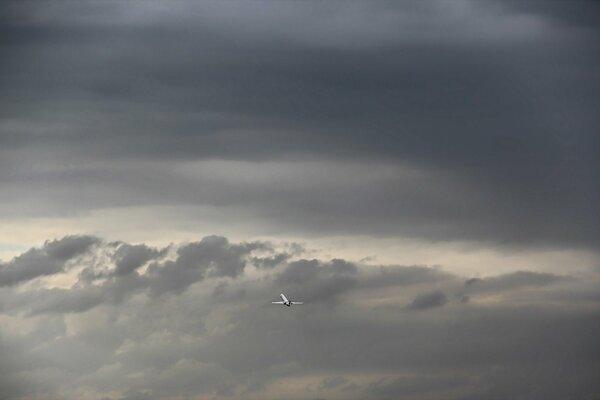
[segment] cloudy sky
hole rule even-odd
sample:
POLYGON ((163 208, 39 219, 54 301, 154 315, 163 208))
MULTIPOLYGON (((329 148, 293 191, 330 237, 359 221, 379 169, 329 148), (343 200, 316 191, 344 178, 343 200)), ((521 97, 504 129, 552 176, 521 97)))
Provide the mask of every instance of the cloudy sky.
POLYGON ((359 400, 366 399, 600 399, 600 123, 600 6, 594 1, 430 0, 422 1, 211 1, 10 1, 0 7, 0 399, 257 399, 359 400), (281 291, 307 304, 290 309, 270 305, 281 291))

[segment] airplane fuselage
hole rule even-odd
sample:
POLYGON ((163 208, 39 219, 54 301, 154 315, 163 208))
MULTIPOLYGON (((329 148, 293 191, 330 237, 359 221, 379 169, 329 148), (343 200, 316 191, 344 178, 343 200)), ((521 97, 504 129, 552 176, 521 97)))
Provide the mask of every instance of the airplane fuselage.
POLYGON ((281 304, 286 306, 289 307, 294 304, 303 304, 303 302, 292 301, 286 298, 286 297, 283 293, 279 295, 282 301, 276 302, 271 302, 274 304, 281 304))

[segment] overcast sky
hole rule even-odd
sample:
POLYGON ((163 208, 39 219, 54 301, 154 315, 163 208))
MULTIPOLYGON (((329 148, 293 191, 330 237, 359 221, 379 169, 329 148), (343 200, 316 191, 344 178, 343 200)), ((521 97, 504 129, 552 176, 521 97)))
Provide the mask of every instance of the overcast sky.
POLYGON ((600 395, 600 176, 600 6, 594 1, 253 1, 26 1, 4 1, 0 7, 0 398, 13 399, 532 399, 598 399, 600 395), (271 305, 281 291, 307 304, 291 309, 271 305))

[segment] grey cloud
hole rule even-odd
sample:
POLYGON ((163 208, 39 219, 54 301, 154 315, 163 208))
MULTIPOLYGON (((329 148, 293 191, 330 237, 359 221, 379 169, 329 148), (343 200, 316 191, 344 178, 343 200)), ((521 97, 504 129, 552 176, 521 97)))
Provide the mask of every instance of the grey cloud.
POLYGON ((324 389, 331 389, 344 385, 349 382, 348 379, 345 378, 341 376, 330 376, 332 377, 327 377, 323 379, 319 385, 319 388, 324 389))
POLYGON ((455 280, 453 274, 446 272, 439 268, 424 266, 403 266, 397 265, 395 266, 384 266, 380 267, 377 273, 371 274, 364 280, 364 287, 379 289, 389 286, 407 286, 439 282, 445 281, 446 282, 455 280))
POLYGON ((332 259, 330 263, 331 267, 334 272, 334 273, 341 274, 352 274, 357 272, 358 270, 357 266, 355 264, 342 259, 332 259))
POLYGON ((465 281, 465 286, 471 286, 479 283, 483 281, 481 278, 470 278, 465 281))
MULTIPOLYGON (((87 237, 81 242, 98 244, 98 264, 83 268, 75 285, 68 289, 55 288, 51 289, 40 288, 26 296, 18 295, 6 300, 1 308, 11 311, 24 311, 32 315, 48 313, 63 314, 84 312, 101 305, 118 305, 137 294, 149 291, 153 297, 169 293, 179 294, 195 283, 208 278, 235 277, 242 273, 248 259, 256 259, 250 255, 255 250, 270 250, 269 245, 259 242, 232 244, 226 238, 218 236, 208 236, 197 242, 189 243, 179 246, 173 260, 161 260, 166 254, 166 249, 157 250, 143 244, 133 245, 126 243, 103 243, 99 238, 87 237), (135 270, 146 262, 150 263, 147 271, 141 275, 135 270), (108 257, 101 259, 100 254, 107 251, 108 257)), ((32 260, 31 254, 48 253, 56 254, 56 249, 62 249, 73 245, 74 237, 69 236, 62 239, 48 242, 43 249, 31 249, 14 260, 32 260), (51 251, 46 251, 46 247, 50 247, 51 251)), ((38 266, 34 263, 20 261, 11 263, 11 273, 21 275, 23 281, 33 279, 41 274, 31 275, 31 265, 38 266)), ((50 271, 46 270, 45 275, 50 273, 57 274, 65 271, 62 263, 55 263, 55 267, 50 271)), ((68 255, 82 254, 83 249, 69 251, 68 255)), ((80 260, 83 265, 90 260, 80 260)), ((274 257, 278 258, 278 253, 274 252, 274 257)))
POLYGON ((34 248, 16 257, 7 263, 0 263, 0 286, 9 286, 21 283, 38 277, 52 275, 64 272, 67 267, 67 262, 73 258, 86 252, 94 244, 98 243, 98 239, 90 236, 68 236, 58 240, 48 241, 40 248, 34 248))
POLYGON ((127 275, 134 271, 148 261, 155 258, 159 255, 164 254, 164 251, 160 251, 149 247, 145 245, 130 245, 125 243, 120 245, 115 255, 117 259, 115 274, 120 275, 127 275))
POLYGON ((297 261, 290 262, 283 271, 278 274, 275 282, 281 287, 283 291, 309 297, 315 302, 330 302, 338 298, 338 296, 352 289, 357 283, 356 277, 357 267, 353 264, 343 260, 338 259, 334 259, 329 262, 323 262, 315 259, 309 260, 302 259, 297 261))
POLYGON ((499 276, 485 279, 476 278, 472 278, 465 281, 465 286, 476 291, 503 291, 507 290, 531 287, 541 287, 551 285, 568 279, 567 277, 555 275, 556 274, 527 271, 518 271, 499 276))
POLYGON ((279 253, 271 257, 254 257, 252 260, 253 263, 258 266, 264 268, 273 268, 284 263, 291 257, 291 254, 285 253, 279 253))
POLYGON ((181 247, 177 251, 177 257, 175 261, 167 261, 163 263, 152 263, 148 270, 148 280, 151 291, 156 295, 172 292, 180 293, 194 283, 203 279, 207 276, 228 277, 235 277, 242 272, 246 264, 245 256, 249 255, 251 251, 265 246, 258 242, 238 245, 229 243, 226 238, 218 236, 209 236, 204 238, 199 242, 191 243, 181 247))
POLYGON ((316 279, 320 266, 318 260, 315 259, 311 260, 303 260, 292 262, 278 277, 278 281, 283 284, 304 284, 316 279))
POLYGON ((66 290, 64 299, 57 299, 58 303, 51 302, 46 304, 43 309, 53 309, 56 304, 60 312, 74 312, 83 311, 104 302, 111 304, 117 304, 134 294, 148 289, 154 297, 168 293, 181 293, 190 286, 208 277, 235 277, 242 272, 247 262, 246 258, 253 250, 269 248, 266 244, 259 242, 232 244, 225 238, 220 236, 207 236, 200 241, 186 244, 179 247, 174 260, 161 261, 167 250, 156 250, 142 244, 133 246, 122 242, 112 256, 115 261, 114 273, 107 276, 85 269, 79 277, 83 294, 88 289, 98 291, 99 296, 84 302, 79 301, 66 290), (146 262, 150 262, 147 272, 141 275, 134 271, 146 262))
POLYGON ((49 256, 61 260, 68 260, 87 251, 91 245, 99 243, 99 239, 91 236, 67 236, 59 240, 48 241, 44 243, 43 249, 46 251, 49 256))
POLYGON ((503 2, 502 5, 508 8, 513 12, 520 13, 523 15, 538 15, 549 18, 554 22, 558 22, 575 29, 585 30, 589 28, 593 28, 595 24, 595 20, 594 16, 600 14, 600 7, 596 1, 576 0, 576 8, 562 1, 553 0, 553 1, 534 0, 522 1, 509 0, 503 2))
MULTIPOLYGON (((333 259, 329 261, 299 259, 288 263, 289 253, 279 252, 270 244, 259 242, 232 243, 222 236, 208 236, 199 241, 177 246, 173 259, 164 260, 166 249, 161 250, 153 249, 143 244, 134 246, 126 243, 105 243, 97 247, 98 252, 109 256, 103 259, 98 257, 100 264, 86 267, 80 272, 78 282, 70 289, 38 289, 29 298, 19 295, 5 300, 2 308, 8 311, 24 311, 33 315, 48 313, 80 313, 102 305, 118 305, 138 294, 148 293, 154 296, 169 294, 179 295, 193 285, 206 279, 234 278, 242 275, 247 262, 260 266, 261 260, 281 260, 266 269, 271 270, 277 293, 284 292, 294 297, 308 297, 315 303, 337 304, 342 295, 358 290, 366 292, 400 287, 402 299, 413 297, 407 309, 418 310, 444 306, 450 299, 446 293, 452 293, 459 302, 466 303, 474 296, 488 292, 506 292, 511 290, 541 287, 563 283, 574 284, 573 278, 545 273, 522 271, 484 279, 474 278, 463 281, 457 276, 437 267, 417 266, 376 266, 360 270, 357 264, 341 259, 333 259), (149 268, 142 275, 134 270, 123 271, 123 261, 132 256, 130 265, 139 266, 143 262, 149 262, 149 268), (254 256, 253 251, 266 252, 273 255, 267 258, 254 256), (426 291, 433 284, 439 289, 426 291)), ((212 292, 212 298, 224 301, 242 299, 247 293, 246 288, 229 285, 229 281, 220 280, 212 292)), ((102 243, 99 238, 89 237, 89 242, 102 243)), ((595 299, 589 293, 580 299, 595 299)), ((39 249, 33 249, 23 254, 27 255, 39 249)), ((54 243, 72 239, 68 237, 54 243)))
POLYGON ((422 310, 444 306, 448 302, 448 298, 443 292, 439 291, 433 291, 433 292, 417 295, 408 307, 409 309, 414 310, 422 310))
MULTIPOLYGON (((599 36, 595 2, 497 1, 430 2, 168 2, 3 2, 0 8, 0 219, 42 221, 109 214, 114 208, 175 209, 176 216, 156 214, 167 230, 211 223, 265 237, 404 237, 419 241, 472 241, 493 251, 532 247, 598 250, 600 227, 595 217, 600 199, 598 158, 599 36)), ((563 275, 526 271, 473 280, 429 266, 364 265, 341 259, 324 259, 265 242, 233 242, 219 235, 158 250, 147 244, 107 243, 94 237, 72 236, 47 243, 0 264, 0 398, 36 398, 280 398, 282 385, 292 398, 396 399, 571 398, 594 400, 600 389, 597 377, 599 368, 598 280, 568 272, 575 266, 566 264, 563 275), (63 284, 72 280, 73 268, 81 269, 73 287, 45 287, 40 278, 65 273, 63 284), (306 302, 306 306, 289 309, 269 305, 281 291, 306 302), (302 379, 314 381, 309 393, 302 379), (337 376, 351 383, 336 384, 337 376)))
POLYGON ((135 392, 133 393, 129 393, 124 396, 119 400, 152 400, 153 397, 147 393, 139 392, 135 392))
POLYGON ((81 313, 102 305, 115 305, 120 304, 134 295, 147 289, 149 285, 148 280, 135 274, 118 278, 110 278, 99 281, 85 282, 80 281, 70 289, 55 288, 49 289, 41 288, 26 295, 16 295, 12 300, 5 302, 4 309, 10 312, 24 312, 30 315, 50 313, 56 314, 81 313))
MULTIPOLYGON (((437 397, 453 399, 511 397, 524 393, 529 397, 564 398, 566 393, 576 393, 578 398, 590 399, 599 390, 595 373, 598 367, 598 335, 597 296, 584 296, 598 292, 598 285, 575 276, 557 278, 546 274, 525 271, 488 278, 467 287, 469 291, 493 281, 495 293, 507 293, 526 284, 531 295, 513 304, 509 297, 497 297, 496 302, 469 302, 457 307, 445 307, 443 312, 396 312, 407 303, 397 294, 418 292, 411 307, 422 310, 445 305, 452 288, 466 290, 464 277, 427 267, 377 266, 360 265, 342 259, 324 260, 317 259, 286 262, 273 269, 247 270, 239 266, 254 259, 253 249, 277 255, 277 247, 259 242, 232 242, 222 237, 210 236, 197 242, 172 245, 174 259, 164 262, 157 254, 151 268, 122 275, 105 273, 92 280, 81 280, 71 288, 7 287, 0 289, 0 318, 11 323, 3 326, 0 341, 0 355, 10 346, 11 357, 0 357, 0 382, 14 382, 3 391, 10 400, 61 392, 61 398, 80 398, 83 392, 99 398, 146 396, 153 399, 193 396, 280 398, 280 394, 273 391, 284 379, 319 378, 311 393, 315 397, 369 398, 382 399, 409 396, 418 399, 437 397), (306 305, 288 310, 268 304, 283 287, 291 295, 303 296, 306 305), (370 303, 374 288, 382 289, 377 295, 396 307, 386 308, 370 303), (157 296, 153 285, 159 285, 168 296, 157 296), (581 295, 564 297, 564 293, 577 293, 581 295)), ((96 262, 88 268, 114 272, 119 246, 99 240, 96 262)), ((306 394, 288 386, 291 397, 306 394)))
MULTIPOLYGON (((595 7, 581 1, 566 4, 531 2, 462 1, 461 6, 432 1, 407 5, 376 2, 368 6, 355 3, 303 3, 214 5, 182 2, 170 9, 138 3, 101 6, 90 3, 32 7, 11 4, 3 19, 2 113, 0 177, 10 204, 0 212, 56 214, 135 204, 222 204, 244 208, 272 231, 283 228, 308 232, 420 237, 437 240, 461 239, 491 241, 496 244, 597 247, 600 234, 592 216, 600 199, 597 141, 598 66, 597 47, 598 30, 585 19, 595 7), (399 178, 357 189, 351 181, 334 190, 292 190, 298 182, 254 188, 210 178, 192 186, 168 168, 172 163, 209 159, 236 161, 301 161, 354 162, 366 171, 374 163, 408 166, 430 174, 410 184, 399 178), (132 164, 150 162, 159 173, 140 174, 132 164), (214 190, 189 192, 209 184, 214 190), (42 205, 32 193, 44 192, 42 205)), ((261 179, 259 170, 248 181, 261 179)))
POLYGON ((232 389, 235 383, 233 377, 219 365, 208 363, 203 363, 197 360, 189 359, 181 359, 171 366, 165 371, 158 374, 157 380, 150 385, 153 395, 159 397, 168 397, 171 393, 176 392, 191 396, 206 393, 213 393, 220 397, 229 397, 233 394, 232 389))
POLYGON ((471 379, 457 376, 453 377, 449 376, 441 378, 424 375, 425 376, 401 377, 393 379, 385 378, 369 383, 365 390, 370 397, 375 398, 391 399, 400 396, 408 396, 416 394, 423 395, 435 396, 437 391, 442 390, 462 389, 461 386, 465 387, 471 384, 471 379))
POLYGON ((53 289, 43 290, 37 293, 29 299, 30 313, 33 315, 41 313, 53 313, 60 314, 84 312, 101 304, 103 299, 103 290, 93 287, 88 287, 84 289, 73 289, 69 290, 59 289, 53 289))

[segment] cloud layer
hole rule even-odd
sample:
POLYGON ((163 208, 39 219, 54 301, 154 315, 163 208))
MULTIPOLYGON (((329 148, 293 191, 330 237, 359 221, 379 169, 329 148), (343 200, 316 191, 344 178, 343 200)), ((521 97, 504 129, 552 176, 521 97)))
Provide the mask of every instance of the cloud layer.
POLYGON ((353 235, 400 236, 431 240, 471 240, 503 245, 598 248, 600 232, 593 216, 600 201, 598 157, 598 29, 586 16, 599 13, 595 2, 557 2, 433 1, 392 4, 388 2, 199 3, 182 1, 167 5, 135 2, 56 2, 50 3, 10 2, 2 8, 1 74, 0 181, 4 190, 0 216, 45 217, 72 216, 119 207, 189 207, 177 221, 163 216, 164 223, 179 229, 191 218, 200 221, 238 213, 257 234, 353 235))
POLYGON ((38 272, 22 279, 6 281, 0 291, 2 324, 0 377, 2 398, 21 399, 38 396, 49 398, 165 399, 170 398, 302 398, 387 399, 403 397, 414 399, 441 398, 449 399, 539 397, 558 399, 575 394, 581 399, 593 399, 600 388, 595 378, 599 365, 598 284, 579 276, 564 276, 524 271, 497 276, 471 279, 428 266, 375 265, 357 264, 340 259, 324 260, 305 258, 306 250, 264 242, 232 242, 218 235, 158 249, 145 245, 103 241, 97 237, 68 237, 43 244, 0 266, 2 274, 31 254, 57 255, 38 272), (282 292, 307 304, 290 309, 269 304, 282 292))
POLYGON ((598 399, 599 350, 600 180, 600 74, 600 3, 591 1, 490 0, 223 2, 60 1, 42 2, 14 0, 0 3, 0 398, 5 399, 380 399, 598 399), (282 292, 306 305, 289 309, 269 304, 282 292))

